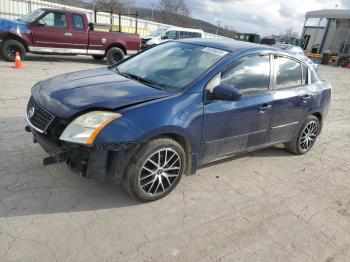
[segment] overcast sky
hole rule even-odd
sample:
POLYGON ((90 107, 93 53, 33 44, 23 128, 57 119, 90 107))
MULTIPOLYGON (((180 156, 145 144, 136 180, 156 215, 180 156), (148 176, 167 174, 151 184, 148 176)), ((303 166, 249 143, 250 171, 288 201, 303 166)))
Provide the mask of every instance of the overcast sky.
MULTIPOLYGON (((190 8, 192 17, 201 19, 212 23, 217 24, 217 20, 220 20, 220 24, 229 26, 239 32, 248 32, 252 33, 256 32, 263 36, 284 32, 288 28, 292 27, 296 32, 301 33, 304 21, 305 12, 309 11, 323 9, 334 9, 337 4, 339 9, 350 9, 350 0, 215 0, 187 0, 187 3, 190 8)), ((147 7, 158 6, 158 0, 136 0, 138 5, 147 7)))

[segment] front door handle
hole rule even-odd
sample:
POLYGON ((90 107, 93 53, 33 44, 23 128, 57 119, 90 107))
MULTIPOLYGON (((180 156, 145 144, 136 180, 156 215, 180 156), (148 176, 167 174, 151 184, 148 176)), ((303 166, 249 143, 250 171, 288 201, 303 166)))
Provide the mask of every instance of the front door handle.
POLYGON ((272 105, 270 104, 262 104, 264 105, 260 105, 258 108, 258 109, 260 112, 264 112, 272 107, 272 105))
POLYGON ((72 36, 72 33, 67 32, 63 34, 66 36, 72 36))

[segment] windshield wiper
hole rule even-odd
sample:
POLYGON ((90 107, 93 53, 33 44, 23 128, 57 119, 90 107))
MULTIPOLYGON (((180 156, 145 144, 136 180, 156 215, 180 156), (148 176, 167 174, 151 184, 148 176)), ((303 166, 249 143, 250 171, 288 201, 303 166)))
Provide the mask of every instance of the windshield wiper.
POLYGON ((141 77, 134 74, 128 73, 120 72, 116 66, 116 72, 121 75, 128 78, 133 79, 139 82, 147 85, 160 90, 164 90, 163 88, 156 83, 152 81, 141 77))

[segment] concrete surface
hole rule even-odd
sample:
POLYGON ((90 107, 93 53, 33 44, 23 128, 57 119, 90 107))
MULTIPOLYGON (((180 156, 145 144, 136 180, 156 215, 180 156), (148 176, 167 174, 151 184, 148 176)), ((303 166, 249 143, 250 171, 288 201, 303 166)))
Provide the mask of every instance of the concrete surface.
POLYGON ((333 100, 323 132, 312 151, 307 156, 295 156, 277 148, 270 148, 223 161, 201 168, 195 176, 184 177, 175 191, 164 199, 153 203, 141 204, 132 199, 117 186, 93 180, 87 180, 72 173, 62 164, 42 167, 42 159, 47 154, 37 145, 32 143, 30 134, 24 132, 24 109, 30 94, 30 88, 38 81, 61 73, 103 66, 92 59, 78 56, 70 58, 58 57, 31 57, 25 64, 25 70, 12 70, 9 63, 0 60, 0 261, 211 261, 313 261, 318 262, 349 261, 350 255, 350 70, 328 66, 320 66, 321 77, 334 85, 333 100))

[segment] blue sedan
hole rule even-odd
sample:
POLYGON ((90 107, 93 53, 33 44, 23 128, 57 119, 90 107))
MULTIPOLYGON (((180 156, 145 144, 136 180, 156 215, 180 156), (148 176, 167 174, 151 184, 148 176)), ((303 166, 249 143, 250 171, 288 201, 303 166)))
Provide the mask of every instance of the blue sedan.
POLYGON ((121 183, 130 194, 142 201, 157 200, 169 194, 179 182, 183 174, 194 174, 198 166, 222 158, 282 143, 294 154, 305 154, 313 147, 325 120, 330 102, 331 88, 329 84, 321 80, 312 65, 302 58, 277 48, 236 41, 223 41, 203 39, 187 39, 189 40, 167 42, 109 67, 65 74, 37 83, 32 89, 32 95, 28 102, 26 114, 28 125, 25 129, 34 136, 34 142, 38 142, 50 155, 43 160, 44 165, 65 161, 70 168, 89 178, 111 177, 116 183, 121 183))

